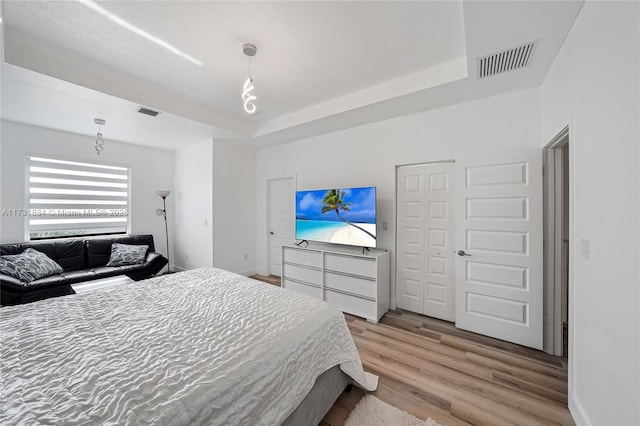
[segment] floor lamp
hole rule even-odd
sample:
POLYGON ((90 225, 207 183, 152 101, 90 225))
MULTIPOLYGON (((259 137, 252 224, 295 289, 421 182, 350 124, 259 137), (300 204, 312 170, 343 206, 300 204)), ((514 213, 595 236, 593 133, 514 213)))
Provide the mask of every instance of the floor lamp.
POLYGON ((163 199, 163 208, 155 210, 158 216, 163 216, 165 223, 166 249, 167 247, 167 258, 168 262, 167 267, 167 273, 170 273, 170 262, 168 232, 168 228, 166 210, 166 197, 170 195, 171 191, 169 190, 159 190, 155 192, 163 199))

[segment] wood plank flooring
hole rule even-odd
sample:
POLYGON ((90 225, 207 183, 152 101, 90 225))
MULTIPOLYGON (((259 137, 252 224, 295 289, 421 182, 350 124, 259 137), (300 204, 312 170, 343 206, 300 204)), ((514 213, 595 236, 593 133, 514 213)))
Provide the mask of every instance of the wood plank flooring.
MULTIPOLYGON (((450 323, 407 312, 389 311, 378 325, 369 323, 360 318, 344 315, 366 370, 379 376, 379 387, 374 393, 377 397, 422 419, 430 417, 445 426, 452 425, 575 425, 567 408, 567 360, 524 347, 457 329, 450 323)), ((354 386, 350 393, 343 393, 322 421, 321 426, 342 426, 353 408, 366 392, 354 386)), ((270 284, 279 285, 271 278, 270 284)))
MULTIPOLYGON (((444 425, 575 425, 567 408, 567 359, 550 356, 542 352, 457 329, 450 323, 406 312, 389 311, 379 324, 371 324, 360 318, 345 315, 348 325, 361 356, 365 370, 380 376, 379 387, 373 395, 422 419, 430 417, 444 425)), ((364 391, 354 387, 350 394, 343 393, 323 420, 322 426, 342 426, 355 405, 365 395, 364 391)))
POLYGON ((250 278, 268 283, 276 286, 280 286, 281 280, 282 279, 278 276, 272 275, 267 276, 258 274, 254 274, 250 278))

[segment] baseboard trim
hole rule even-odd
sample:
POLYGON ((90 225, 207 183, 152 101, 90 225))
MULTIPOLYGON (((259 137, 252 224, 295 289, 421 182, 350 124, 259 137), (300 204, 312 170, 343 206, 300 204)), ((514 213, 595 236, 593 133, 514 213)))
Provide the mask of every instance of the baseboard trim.
POLYGON ((269 275, 266 271, 259 268, 258 267, 254 273, 254 274, 258 274, 260 275, 267 276, 269 275))
POLYGON ((582 406, 577 398, 575 394, 571 394, 568 400, 568 407, 571 415, 576 425, 579 426, 585 425, 586 426, 591 426, 592 424, 589 420, 582 406))
POLYGON ((182 272, 188 270, 185 268, 180 266, 172 265, 174 266, 170 269, 173 271, 178 272, 182 272))

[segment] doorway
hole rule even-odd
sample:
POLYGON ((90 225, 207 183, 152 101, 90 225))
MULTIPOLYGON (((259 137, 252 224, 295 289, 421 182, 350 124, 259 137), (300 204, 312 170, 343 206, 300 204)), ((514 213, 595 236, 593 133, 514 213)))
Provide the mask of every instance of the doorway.
POLYGON ((267 274, 274 276, 281 277, 282 253, 282 245, 290 244, 295 242, 295 231, 294 227, 295 209, 295 181, 293 177, 286 177, 284 178, 276 178, 267 180, 267 261, 268 267, 267 274))
POLYGON ((544 168, 545 256, 544 272, 545 276, 545 351, 557 356, 568 357, 569 335, 570 251, 572 247, 570 235, 570 169, 569 128, 565 127, 544 149, 544 168))

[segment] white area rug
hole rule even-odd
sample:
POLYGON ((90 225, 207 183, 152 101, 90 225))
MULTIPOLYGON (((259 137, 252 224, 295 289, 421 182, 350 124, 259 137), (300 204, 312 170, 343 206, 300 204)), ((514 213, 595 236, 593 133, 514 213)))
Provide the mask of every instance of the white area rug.
POLYGON ((344 426, 442 426, 431 418, 424 421, 419 419, 408 413, 381 400, 372 395, 367 395, 361 399, 351 412, 344 426))

